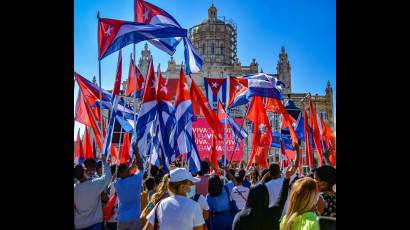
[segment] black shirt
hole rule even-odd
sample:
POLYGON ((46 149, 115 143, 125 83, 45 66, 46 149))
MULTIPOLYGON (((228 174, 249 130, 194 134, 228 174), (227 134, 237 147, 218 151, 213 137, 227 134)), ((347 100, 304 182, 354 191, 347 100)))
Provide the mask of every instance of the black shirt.
POLYGON ((253 210, 250 208, 245 208, 235 216, 233 224, 233 230, 241 230, 256 229, 261 230, 268 229, 270 230, 275 229, 279 230, 279 226, 280 224, 279 220, 281 217, 283 209, 287 199, 289 187, 289 179, 284 179, 283 184, 278 202, 272 207, 265 210, 253 210))

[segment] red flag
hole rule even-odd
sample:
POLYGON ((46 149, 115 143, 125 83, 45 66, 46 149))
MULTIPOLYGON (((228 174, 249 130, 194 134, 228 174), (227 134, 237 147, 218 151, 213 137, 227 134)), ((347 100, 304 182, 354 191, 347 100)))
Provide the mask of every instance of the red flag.
POLYGON ((87 112, 86 105, 85 106, 83 95, 79 89, 76 103, 75 116, 75 121, 79 122, 87 126, 91 126, 90 119, 87 112))
MULTIPOLYGON (((127 89, 125 95, 129 97, 134 96, 134 94, 140 91, 144 88, 144 81, 145 81, 140 71, 137 66, 136 67, 134 61, 131 56, 131 59, 128 77, 127 84, 127 89)), ((137 94, 137 97, 142 96, 137 94)))
POLYGON ((117 65, 116 75, 115 79, 114 86, 112 94, 113 96, 115 95, 119 95, 121 86, 122 70, 122 53, 120 49, 119 53, 117 65))
POLYGON ((194 81, 192 80, 191 82, 191 86, 190 95, 192 103, 193 110, 195 115, 203 115, 206 119, 211 128, 216 132, 215 134, 217 135, 218 139, 223 139, 224 128, 220 121, 219 122, 218 117, 216 114, 212 109, 201 91, 194 81))
POLYGON ((84 158, 83 146, 80 136, 80 129, 78 129, 76 142, 74 143, 76 143, 75 148, 74 156, 75 160, 76 158, 81 159, 79 158, 84 158))
POLYGON ((295 133, 293 125, 292 125, 295 121, 296 120, 292 118, 286 110, 284 111, 286 112, 282 113, 282 119, 285 127, 289 128, 291 138, 293 146, 294 145, 297 143, 298 143, 298 138, 296 133, 295 133))
POLYGON ((117 197, 115 193, 109 200, 106 205, 103 209, 103 217, 104 221, 107 221, 111 219, 114 214, 114 209, 117 199, 117 197))
POLYGON ((260 168, 268 168, 268 163, 267 158, 269 150, 271 145, 272 139, 272 132, 268 117, 267 118, 266 112, 263 105, 263 98, 259 96, 255 96, 252 100, 247 118, 249 120, 253 122, 254 130, 254 134, 252 142, 252 148, 250 161, 248 161, 248 169, 252 163, 257 163, 260 168))
MULTIPOLYGON (((98 147, 101 151, 102 147, 102 142, 100 130, 99 126, 94 118, 95 118, 95 114, 91 108, 91 107, 84 96, 83 95, 81 90, 79 90, 79 95, 77 99, 77 105, 81 105, 77 108, 82 108, 78 110, 77 110, 77 114, 79 114, 79 110, 82 110, 81 115, 75 116, 78 117, 76 118, 81 117, 81 121, 80 122, 86 125, 91 127, 93 131, 97 144, 98 147)), ((80 120, 75 119, 78 121, 80 120)))
POLYGON ((310 166, 311 170, 312 169, 316 166, 315 165, 313 154, 313 150, 310 141, 310 133, 308 123, 308 118, 307 113, 304 106, 303 110, 304 114, 304 132, 305 144, 306 160, 306 164, 310 166))
POLYGON ((267 112, 271 112, 275 113, 282 114, 287 111, 285 109, 285 108, 282 102, 278 99, 270 98, 266 98, 266 103, 265 108, 267 112))
POLYGON ((84 149, 83 149, 85 157, 85 159, 92 158, 94 159, 93 148, 93 146, 92 146, 88 130, 88 127, 85 127, 84 145, 84 149))
POLYGON ((267 112, 272 112, 282 114, 283 122, 283 128, 289 128, 290 134, 292 141, 293 145, 294 144, 298 143, 298 138, 296 133, 295 133, 293 125, 292 124, 296 121, 289 114, 286 110, 283 104, 280 100, 271 98, 267 98, 267 102, 265 108, 267 112))
POLYGON ((110 154, 112 158, 112 161, 116 163, 114 164, 117 164, 118 165, 120 161, 119 162, 118 150, 115 146, 111 144, 110 149, 110 153, 112 154, 110 154))
POLYGON ((219 166, 217 160, 217 151, 216 147, 217 143, 217 136, 213 130, 212 133, 212 140, 211 151, 210 160, 213 165, 215 169, 216 174, 219 175, 219 166))
POLYGON ((320 132, 318 124, 317 117, 311 98, 310 96, 309 98, 309 102, 310 116, 310 120, 309 124, 312 129, 312 133, 314 142, 318 153, 318 165, 319 167, 322 166, 322 158, 323 150, 321 141, 320 132))
POLYGON ((322 139, 324 142, 328 150, 329 149, 330 150, 330 154, 329 159, 334 167, 336 164, 336 141, 332 130, 326 123, 323 118, 323 117, 322 113, 320 119, 321 119, 322 135, 322 139))
POLYGON ((121 156, 120 163, 128 163, 130 159, 129 153, 130 149, 130 144, 129 133, 125 133, 124 137, 123 144, 121 151, 121 156))

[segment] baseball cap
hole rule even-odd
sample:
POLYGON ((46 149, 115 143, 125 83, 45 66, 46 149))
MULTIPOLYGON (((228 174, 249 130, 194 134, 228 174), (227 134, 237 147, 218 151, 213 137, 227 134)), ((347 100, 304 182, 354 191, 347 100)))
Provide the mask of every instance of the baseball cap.
POLYGON ((177 168, 170 171, 170 182, 178 182, 186 180, 189 180, 195 183, 200 181, 200 178, 196 178, 191 175, 191 173, 184 168, 177 168))

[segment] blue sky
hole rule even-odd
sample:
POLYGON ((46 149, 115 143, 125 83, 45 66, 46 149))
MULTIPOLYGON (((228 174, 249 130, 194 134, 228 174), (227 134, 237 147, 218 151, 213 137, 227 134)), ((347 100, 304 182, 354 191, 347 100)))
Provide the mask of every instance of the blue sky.
MULTIPOLYGON (((214 4, 218 10, 218 16, 233 20, 238 26, 238 57, 243 65, 249 65, 254 57, 265 73, 276 73, 276 66, 281 46, 285 46, 291 66, 292 92, 310 92, 314 94, 324 95, 327 82, 330 79, 336 101, 336 4, 335 0, 242 0, 213 0, 214 4)), ((132 21, 134 17, 133 0, 74 0, 74 70, 91 81, 93 75, 98 76, 97 45, 97 11, 100 11, 101 17, 105 17, 132 21)), ((162 8, 172 15, 185 28, 190 28, 207 18, 207 11, 211 4, 212 0, 149 0, 149 2, 162 8)), ((102 87, 109 89, 113 86, 118 54, 114 53, 102 60, 102 87)), ((151 51, 154 58, 154 64, 160 63, 163 69, 167 67, 168 55, 154 47, 150 46, 151 51)), ((127 77, 129 64, 129 57, 132 50, 132 45, 123 49, 123 79, 127 77)), ((182 42, 178 47, 174 57, 178 64, 183 61, 183 47, 182 42)), ((136 47, 138 60, 144 43, 139 43, 136 47)), ((77 87, 75 87, 75 99, 77 95, 77 87)), ((76 124, 75 135, 79 126, 76 124)))

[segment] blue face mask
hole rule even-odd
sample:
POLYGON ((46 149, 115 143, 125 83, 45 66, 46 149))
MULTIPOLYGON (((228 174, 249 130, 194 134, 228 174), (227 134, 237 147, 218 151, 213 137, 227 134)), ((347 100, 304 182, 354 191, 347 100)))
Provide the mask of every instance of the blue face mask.
POLYGON ((194 196, 196 193, 196 187, 197 186, 193 185, 189 187, 191 188, 189 193, 187 193, 187 197, 189 198, 194 197, 194 196))

